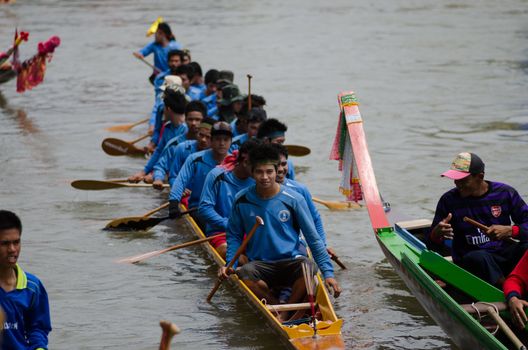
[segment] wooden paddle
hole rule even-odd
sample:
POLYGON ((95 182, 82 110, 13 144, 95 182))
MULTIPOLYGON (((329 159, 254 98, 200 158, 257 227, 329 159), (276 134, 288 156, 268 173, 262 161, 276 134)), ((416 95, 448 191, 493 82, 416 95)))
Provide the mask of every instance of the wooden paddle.
POLYGON ((123 258, 117 261, 119 263, 128 263, 133 264, 141 262, 145 260, 168 252, 187 247, 207 242, 221 236, 225 236, 225 233, 221 233, 219 234, 200 239, 172 246, 167 248, 138 255, 126 258, 123 258))
POLYGON ((138 56, 134 55, 134 57, 138 58, 141 61, 153 69, 155 72, 160 73, 161 71, 160 69, 156 67, 145 59, 145 58, 138 56))
POLYGON ((121 222, 118 226, 109 228, 105 228, 105 230, 118 231, 145 231, 155 226, 163 221, 170 219, 175 219, 195 211, 199 208, 197 207, 188 210, 180 213, 177 217, 172 218, 169 216, 156 218, 146 217, 133 217, 126 221, 121 222))
POLYGON ((126 141, 115 138, 107 138, 103 140, 102 145, 103 151, 107 154, 112 156, 135 155, 142 155, 146 154, 146 150, 135 147, 134 144, 150 136, 150 134, 146 134, 136 139, 131 141, 126 141))
POLYGON ((161 320, 160 322, 160 326, 162 329, 162 334, 160 342, 159 350, 170 350, 170 344, 172 339, 175 335, 180 333, 180 329, 173 323, 165 320, 161 320))
POLYGON ((146 213, 142 216, 130 217, 124 217, 112 220, 105 227, 105 229, 110 230, 110 229, 114 229, 118 227, 122 224, 126 224, 127 223, 131 220, 137 220, 143 218, 148 217, 157 212, 169 206, 169 202, 166 203, 146 213))
MULTIPOLYGON (((77 189, 82 190, 103 190, 114 189, 123 187, 144 188, 152 188, 152 184, 140 183, 118 182, 107 181, 101 180, 76 180, 71 183, 71 186, 77 189)), ((166 188, 170 187, 169 184, 165 184, 162 186, 166 188)))
MULTIPOLYGON (((485 235, 489 228, 489 227, 468 217, 464 217, 463 220, 464 221, 480 229, 485 235)), ((513 243, 519 243, 519 240, 515 239, 511 237, 509 237, 505 240, 513 243)))
POLYGON ((312 152, 311 151, 308 147, 297 145, 284 145, 288 151, 288 155, 290 156, 301 157, 308 155, 312 152))
POLYGON ((312 196, 312 200, 317 203, 325 205, 328 209, 333 210, 341 210, 356 209, 360 209, 362 206, 358 203, 354 202, 332 201, 326 201, 312 196))
POLYGON ((330 256, 331 260, 332 260, 342 269, 347 269, 347 268, 341 261, 337 255, 334 254, 330 256))
POLYGON ((248 108, 248 112, 251 111, 252 107, 251 89, 251 82, 252 76, 249 74, 247 74, 248 82, 248 96, 247 100, 248 108))
MULTIPOLYGON (((264 225, 264 222, 260 216, 256 216, 256 222, 236 252, 234 256, 227 266, 227 270, 231 269, 242 253, 244 252, 247 245, 250 240, 255 233, 258 227, 264 225)), ((210 302, 212 298, 218 289, 221 285, 224 279, 218 278, 214 286, 210 292, 207 297, 207 302, 210 302)))
POLYGON ((147 122, 151 119, 150 118, 146 118, 137 122, 129 124, 125 124, 113 126, 105 129, 108 131, 113 132, 127 132, 129 131, 136 126, 147 122))
POLYGON ((488 307, 486 311, 497 323, 503 332, 510 340, 515 345, 516 349, 522 350, 526 350, 526 347, 519 339, 506 323, 500 316, 493 307, 488 307))

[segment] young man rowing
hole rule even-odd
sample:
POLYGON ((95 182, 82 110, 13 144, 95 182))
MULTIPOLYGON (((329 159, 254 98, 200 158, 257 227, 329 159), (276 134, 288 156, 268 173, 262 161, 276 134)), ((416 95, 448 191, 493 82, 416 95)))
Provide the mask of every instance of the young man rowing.
MULTIPOLYGON (((230 261, 243 241, 245 233, 250 231, 255 222, 255 216, 262 217, 266 225, 259 228, 247 246, 246 253, 249 262, 235 271, 239 277, 255 294, 260 299, 266 299, 269 304, 278 304, 278 298, 270 292, 273 287, 293 286, 288 303, 296 303, 302 301, 306 294, 302 268, 302 262, 313 263, 308 258, 299 234, 301 230, 312 252, 314 259, 322 273, 328 286, 333 288, 335 298, 341 293, 341 289, 334 277, 332 264, 324 245, 315 228, 306 203, 301 195, 278 184, 276 180, 279 157, 278 152, 270 145, 260 145, 250 152, 252 174, 256 184, 240 192, 237 196, 229 219, 226 233, 227 243, 226 261, 230 261)), ((228 278, 228 272, 226 266, 219 268, 218 274, 220 278, 228 278)), ((282 314, 280 319, 285 320, 286 315, 282 314)))
MULTIPOLYGON (((236 194, 242 190, 254 184, 254 180, 251 177, 251 168, 249 158, 249 153, 253 148, 257 146, 257 142, 253 140, 249 140, 243 144, 237 152, 236 159, 231 160, 232 164, 223 164, 210 171, 206 178, 200 199, 199 210, 198 214, 201 220, 206 223, 206 228, 205 233, 207 237, 221 232, 225 232, 228 220, 236 194)), ((225 236, 213 239, 211 243, 221 256, 225 259, 227 246, 225 236)))
POLYGON ((51 330, 51 325, 48 298, 45 288, 39 279, 34 275, 24 272, 17 262, 21 248, 21 240, 22 224, 17 215, 9 211, 0 210, 0 310, 4 311, 6 319, 3 325, 3 341, 0 341, 3 349, 48 349, 48 335, 51 330))

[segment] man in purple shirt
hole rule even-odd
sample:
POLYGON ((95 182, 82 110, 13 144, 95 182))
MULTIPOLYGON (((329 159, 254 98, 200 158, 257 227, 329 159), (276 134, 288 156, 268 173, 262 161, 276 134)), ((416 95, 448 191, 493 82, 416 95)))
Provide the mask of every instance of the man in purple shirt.
POLYGON ((452 240, 452 253, 454 262, 487 282, 499 286, 503 283, 505 278, 513 269, 528 247, 528 207, 514 188, 502 183, 484 180, 484 163, 475 153, 462 152, 454 160, 450 169, 441 175, 453 179, 456 187, 445 193, 439 200, 430 232, 427 238, 430 245, 441 244, 446 240, 452 240), (464 221, 464 216, 473 219, 490 228, 482 230, 464 221), (518 240, 518 244, 513 242, 512 238, 518 240))

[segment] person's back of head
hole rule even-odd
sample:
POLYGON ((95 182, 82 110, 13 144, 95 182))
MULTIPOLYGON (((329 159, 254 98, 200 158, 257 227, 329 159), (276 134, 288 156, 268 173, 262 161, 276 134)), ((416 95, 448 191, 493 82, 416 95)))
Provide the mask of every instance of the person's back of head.
POLYGON ((165 105, 165 107, 169 109, 173 112, 177 114, 184 114, 187 103, 185 96, 180 91, 176 91, 171 89, 166 89, 164 93, 164 97, 163 101, 165 105))
POLYGON ((191 112, 196 111, 201 113, 204 118, 207 114, 207 109, 204 103, 200 101, 196 100, 188 103, 185 109, 185 113, 186 115, 191 112))
POLYGON ((272 139, 280 135, 284 136, 284 135, 287 130, 287 126, 283 123, 273 118, 271 118, 266 120, 261 124, 257 133, 257 139, 272 139))
POLYGON ((194 61, 192 62, 190 62, 189 65, 190 66, 193 68, 194 72, 194 76, 197 76, 202 77, 203 75, 202 69, 199 63, 194 61))
POLYGON ((204 78, 204 81, 206 85, 211 84, 216 84, 219 78, 219 71, 215 69, 211 69, 207 71, 204 78))

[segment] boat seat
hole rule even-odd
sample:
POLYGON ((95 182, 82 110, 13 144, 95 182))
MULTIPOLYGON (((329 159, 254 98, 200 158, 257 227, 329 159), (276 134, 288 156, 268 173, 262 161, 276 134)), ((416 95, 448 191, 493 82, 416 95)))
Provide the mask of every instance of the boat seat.
POLYGON ((414 220, 402 221, 395 223, 399 226, 409 231, 409 230, 413 230, 425 228, 429 228, 431 226, 432 222, 431 220, 427 219, 416 219, 414 220))
POLYGON ((266 305, 267 309, 271 311, 278 311, 276 312, 285 311, 293 311, 297 310, 310 309, 310 303, 306 302, 304 303, 285 304, 281 304, 271 305, 270 304, 266 305))

